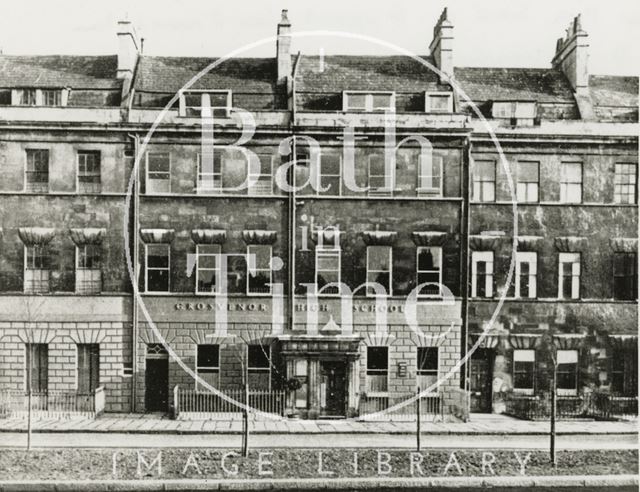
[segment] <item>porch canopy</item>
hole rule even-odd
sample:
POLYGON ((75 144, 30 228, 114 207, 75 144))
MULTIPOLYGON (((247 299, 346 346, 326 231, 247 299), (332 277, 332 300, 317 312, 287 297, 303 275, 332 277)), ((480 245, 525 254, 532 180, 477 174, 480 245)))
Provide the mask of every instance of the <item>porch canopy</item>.
POLYGON ((337 357, 358 358, 361 339, 359 335, 314 336, 308 335, 282 335, 278 337, 281 348, 281 352, 283 356, 314 356, 337 357))

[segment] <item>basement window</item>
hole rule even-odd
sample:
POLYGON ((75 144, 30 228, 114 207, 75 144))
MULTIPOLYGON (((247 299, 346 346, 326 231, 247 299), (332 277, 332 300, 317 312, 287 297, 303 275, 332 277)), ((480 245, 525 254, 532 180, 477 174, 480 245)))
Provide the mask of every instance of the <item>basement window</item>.
POLYGON ((395 92, 371 92, 371 93, 355 91, 343 91, 343 111, 381 112, 388 111, 395 112, 395 92))

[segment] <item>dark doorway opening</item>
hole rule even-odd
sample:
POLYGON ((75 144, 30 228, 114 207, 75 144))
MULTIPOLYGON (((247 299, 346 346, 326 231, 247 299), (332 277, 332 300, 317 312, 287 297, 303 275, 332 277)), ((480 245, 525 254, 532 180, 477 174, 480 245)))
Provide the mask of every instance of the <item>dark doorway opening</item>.
POLYGON ((478 348, 473 353, 470 360, 470 390, 471 396, 470 411, 476 413, 491 413, 492 409, 492 386, 493 350, 484 348, 478 348))
POLYGON ((343 361, 321 361, 321 415, 327 417, 344 417, 346 414, 346 363, 343 361))
POLYGON ((147 412, 168 412, 169 383, 168 379, 169 369, 169 362, 168 358, 148 358, 146 361, 146 368, 145 381, 146 385, 145 396, 145 408, 147 412))

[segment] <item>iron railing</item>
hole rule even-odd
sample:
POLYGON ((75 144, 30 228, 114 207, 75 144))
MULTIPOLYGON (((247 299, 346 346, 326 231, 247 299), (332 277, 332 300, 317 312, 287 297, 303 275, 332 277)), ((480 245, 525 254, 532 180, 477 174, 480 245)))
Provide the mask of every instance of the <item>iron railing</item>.
MULTIPOLYGON (((232 419, 241 417, 246 396, 244 389, 228 389, 220 391, 228 400, 216 393, 183 388, 176 386, 173 393, 173 401, 175 417, 179 419, 232 419)), ((286 398, 286 392, 282 390, 250 390, 248 396, 248 404, 252 418, 260 416, 252 409, 265 413, 281 416, 285 416, 286 398)))
MULTIPOLYGON (((394 394, 392 395, 361 395, 360 398, 358 411, 360 420, 373 421, 415 421, 417 416, 416 394, 394 394), (402 405, 398 408, 392 408, 397 405, 402 405), (400 404, 410 402, 403 405, 400 404)), ((420 412, 421 420, 426 421, 444 421, 444 406, 440 394, 434 394, 421 396, 420 407, 420 412)))
MULTIPOLYGON (((93 418, 104 412, 105 402, 104 388, 100 387, 94 391, 86 393, 80 393, 64 391, 32 391, 31 396, 31 416, 36 419, 47 418, 66 418, 79 416, 93 418)), ((29 392, 22 390, 0 390, 0 417, 9 418, 27 418, 29 413, 29 392)))
MULTIPOLYGON (((587 418, 610 420, 635 420, 638 416, 638 398, 598 392, 593 392, 575 396, 558 395, 556 401, 556 415, 558 419, 587 418)), ((551 400, 549 395, 542 395, 530 396, 511 394, 506 398, 506 413, 519 418, 534 420, 545 420, 550 418, 551 412, 551 400)))

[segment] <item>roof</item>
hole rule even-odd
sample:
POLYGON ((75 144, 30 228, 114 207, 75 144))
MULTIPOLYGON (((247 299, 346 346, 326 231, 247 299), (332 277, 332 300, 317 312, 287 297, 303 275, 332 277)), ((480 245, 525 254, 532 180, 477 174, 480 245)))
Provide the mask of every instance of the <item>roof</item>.
MULTIPOLYGON (((277 73, 276 59, 272 58, 233 58, 223 61, 200 77, 193 85, 192 89, 225 90, 231 90, 235 92, 260 93, 273 93, 275 88, 277 73)), ((203 70, 221 58, 171 57, 158 57, 142 56, 137 67, 134 86, 137 91, 150 92, 175 93, 188 83, 203 70)))
POLYGON ((638 108, 638 102, 639 78, 634 76, 613 76, 591 75, 589 81, 591 95, 594 105, 599 106, 631 107, 638 108))
POLYGON ((489 68, 461 67, 455 69, 455 76, 458 83, 471 100, 476 102, 494 100, 529 100, 541 103, 574 103, 573 90, 568 80, 560 70, 539 68, 489 68))
MULTIPOLYGON (((322 60, 317 56, 301 56, 296 78, 296 91, 303 92, 333 93, 348 90, 414 92, 443 89, 438 83, 438 75, 433 71, 426 64, 407 56, 325 56, 322 60)), ((428 63, 433 63, 433 59, 429 57, 418 57, 428 63)))
POLYGON ((117 56, 82 56, 64 55, 30 56, 0 55, 0 87, 43 87, 59 88, 68 87, 80 89, 119 89, 123 83, 116 78, 117 70, 117 56))

